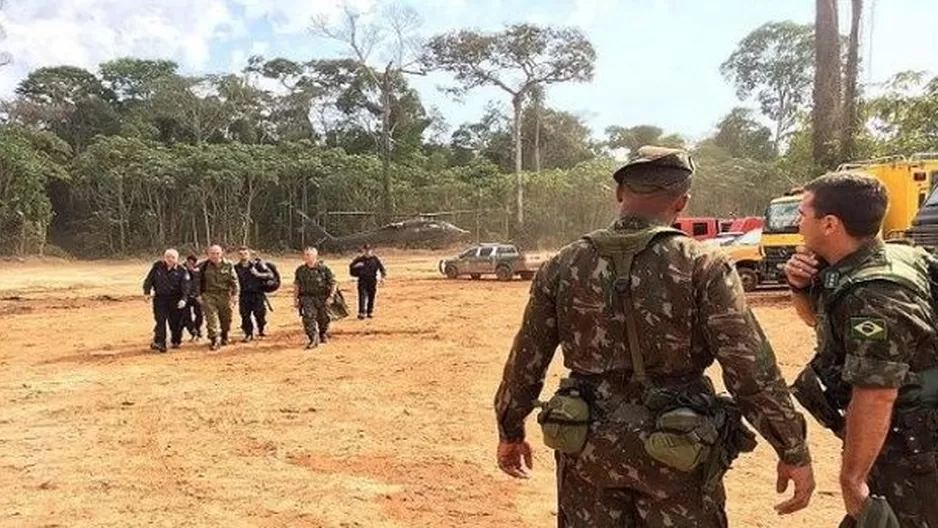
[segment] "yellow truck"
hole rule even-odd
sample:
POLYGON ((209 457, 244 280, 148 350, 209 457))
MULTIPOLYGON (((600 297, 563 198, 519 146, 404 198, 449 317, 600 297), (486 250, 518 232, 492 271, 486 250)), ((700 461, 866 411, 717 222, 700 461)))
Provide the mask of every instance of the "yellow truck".
MULTIPOLYGON (((838 166, 838 171, 850 171, 866 173, 882 181, 889 194, 889 203, 881 235, 888 241, 904 241, 916 239, 913 223, 919 210, 929 197, 933 183, 938 183, 938 154, 917 153, 909 157, 898 156, 848 163, 838 166)), ((761 262, 745 266, 756 271, 757 285, 769 282, 784 282, 783 267, 797 246, 802 243, 802 238, 798 233, 798 207, 801 199, 802 189, 794 189, 784 196, 771 200, 766 210, 760 245, 761 262)), ((938 221, 935 221, 933 230, 938 234, 938 221)), ((938 195, 932 198, 938 209, 938 195)), ((744 268, 737 262, 737 269, 744 268)))

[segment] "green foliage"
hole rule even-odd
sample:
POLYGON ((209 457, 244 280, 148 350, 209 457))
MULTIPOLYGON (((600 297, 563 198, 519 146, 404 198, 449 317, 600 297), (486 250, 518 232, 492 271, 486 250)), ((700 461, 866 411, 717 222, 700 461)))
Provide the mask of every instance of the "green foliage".
POLYGON ((874 147, 877 155, 908 154, 915 152, 938 152, 938 75, 929 79, 925 72, 902 72, 890 79, 883 94, 868 102, 867 111, 871 120, 873 138, 879 143, 874 147))
POLYGON ((724 77, 735 85, 739 99, 745 100, 754 95, 760 106, 762 113, 776 123, 774 142, 777 153, 780 144, 794 128, 799 110, 803 110, 809 102, 814 70, 814 31, 812 26, 799 24, 790 21, 766 23, 753 31, 740 41, 736 49, 719 68, 724 77))
POLYGON ((776 157, 772 142, 772 133, 768 128, 754 120, 750 109, 737 107, 724 117, 717 126, 717 132, 713 139, 714 144, 733 157, 767 161, 776 157))

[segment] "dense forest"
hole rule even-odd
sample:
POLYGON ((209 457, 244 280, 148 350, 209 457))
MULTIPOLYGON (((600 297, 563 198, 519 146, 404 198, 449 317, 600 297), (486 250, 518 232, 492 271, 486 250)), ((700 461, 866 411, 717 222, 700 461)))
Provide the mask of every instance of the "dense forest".
MULTIPOLYGON (((173 61, 125 57, 101 64, 95 72, 67 65, 35 69, 22 81, 0 111, 0 253, 103 257, 138 254, 171 245, 195 250, 212 242, 282 251, 312 242, 311 221, 338 235, 433 211, 486 239, 514 240, 527 246, 555 246, 609 221, 614 214, 610 183, 616 155, 644 144, 680 145, 692 150, 700 168, 693 189, 692 214, 760 214, 770 198, 846 160, 938 149, 938 78, 926 72, 899 72, 883 86, 865 87, 857 82, 861 63, 856 33, 837 35, 837 13, 820 12, 814 26, 774 21, 752 30, 727 57, 719 71, 736 89, 741 103, 718 122, 711 137, 692 143, 678 133, 640 122, 593 132, 580 116, 547 105, 550 88, 562 83, 588 83, 593 78, 596 53, 587 36, 575 28, 512 25, 492 34, 465 29, 423 38, 414 11, 398 6, 367 20, 348 10, 340 24, 312 21, 313 32, 342 43, 348 55, 340 60, 252 56, 241 71, 199 76, 184 75, 173 61), (501 89, 504 99, 491 102, 477 121, 451 127, 439 113, 426 107, 409 81, 430 71, 448 73, 453 98, 485 85, 501 89)), ((853 20, 859 23, 859 2, 854 2, 853 20)))

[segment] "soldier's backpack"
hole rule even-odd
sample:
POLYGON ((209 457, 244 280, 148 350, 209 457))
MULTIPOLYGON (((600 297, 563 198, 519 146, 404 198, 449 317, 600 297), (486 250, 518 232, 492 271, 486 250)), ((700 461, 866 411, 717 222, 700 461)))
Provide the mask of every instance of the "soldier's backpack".
POLYGON ((274 277, 272 278, 262 280, 262 291, 265 293, 272 293, 278 290, 281 285, 281 276, 276 265, 268 261, 263 261, 258 259, 255 264, 255 266, 259 271, 263 272, 263 266, 273 273, 274 277))

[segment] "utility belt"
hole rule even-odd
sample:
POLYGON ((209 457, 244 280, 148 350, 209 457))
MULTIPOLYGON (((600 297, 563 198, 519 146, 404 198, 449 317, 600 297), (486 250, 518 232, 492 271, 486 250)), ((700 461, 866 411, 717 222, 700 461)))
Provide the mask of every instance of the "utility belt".
MULTIPOLYGON (((921 387, 913 397, 916 403, 908 403, 898 402, 893 413, 892 422, 887 442, 912 455, 921 453, 938 451, 938 367, 920 373, 921 387)), ((834 379, 828 384, 810 362, 792 384, 791 389, 793 395, 805 409, 810 414, 824 427, 832 431, 840 439, 845 439, 845 400, 843 395, 836 392, 834 379)))
MULTIPOLYGON (((643 407, 651 416, 651 429, 642 441, 647 455, 670 468, 687 473, 701 471, 704 477, 704 485, 709 491, 719 482, 734 460, 743 452, 751 452, 756 446, 755 436, 742 421, 742 415, 736 403, 729 397, 716 395, 708 378, 701 376, 692 382, 653 387, 642 390, 638 402, 629 402, 626 396, 613 407, 617 410, 624 406, 643 407)), ((568 455, 579 455, 589 440, 590 423, 603 419, 598 409, 595 388, 582 380, 574 378, 563 378, 555 395, 546 402, 537 402, 542 409, 537 416, 546 446, 568 455)))

